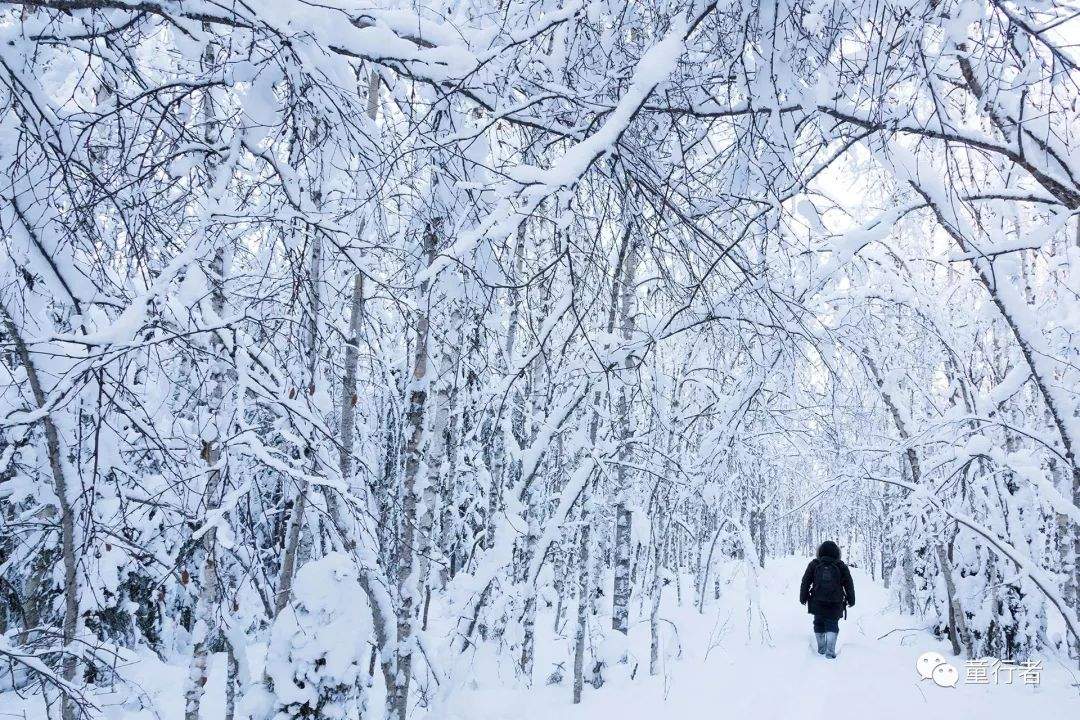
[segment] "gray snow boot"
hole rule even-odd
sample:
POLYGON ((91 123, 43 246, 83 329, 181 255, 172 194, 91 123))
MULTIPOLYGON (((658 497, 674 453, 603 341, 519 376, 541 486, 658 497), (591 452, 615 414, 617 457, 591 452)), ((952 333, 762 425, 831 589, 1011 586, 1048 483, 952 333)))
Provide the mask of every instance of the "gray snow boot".
POLYGON ((814 633, 817 641, 817 649, 819 654, 825 654, 826 648, 826 633, 814 633))
POLYGON ((825 656, 830 659, 834 659, 836 656, 835 650, 838 632, 829 632, 825 634, 825 656))

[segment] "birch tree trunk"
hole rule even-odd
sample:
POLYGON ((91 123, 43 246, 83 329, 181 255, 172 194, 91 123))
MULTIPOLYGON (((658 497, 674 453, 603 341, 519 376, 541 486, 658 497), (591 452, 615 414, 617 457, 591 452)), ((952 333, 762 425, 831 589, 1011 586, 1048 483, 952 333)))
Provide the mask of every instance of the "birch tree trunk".
MULTIPOLYGON (((589 484, 590 480, 586 478, 581 497, 581 512, 578 554, 578 608, 575 631, 574 654, 573 704, 580 703, 584 680, 585 645, 588 631, 588 619, 594 600, 592 594, 592 565, 590 531, 589 484)), ((597 397, 589 422, 589 446, 595 447, 599 423, 599 416, 597 410, 600 401, 597 397)))
MULTIPOLYGON (((527 685, 531 687, 534 661, 536 610, 536 588, 526 587, 524 591, 525 595, 522 621, 523 627, 523 635, 520 662, 520 669, 527 685)), ((528 500, 525 509, 528 515, 526 533, 524 540, 525 547, 523 561, 525 582, 530 582, 528 575, 528 568, 540 534, 537 502, 536 498, 540 491, 535 485, 528 490, 528 500)))
POLYGON ((423 484, 422 499, 422 513, 420 517, 420 541, 421 545, 419 583, 424 595, 424 603, 422 615, 422 628, 426 630, 431 593, 431 569, 432 559, 439 551, 439 545, 435 540, 435 520, 439 495, 436 481, 441 475, 441 468, 446 455, 445 435, 449 424, 450 402, 447 383, 441 381, 434 395, 433 406, 434 416, 430 431, 430 440, 426 449, 427 459, 425 463, 428 476, 423 484))
MULTIPOLYGON (((216 553, 216 529, 212 527, 197 541, 203 557, 198 574, 200 582, 195 614, 194 643, 185 693, 185 720, 198 720, 201 702, 208 676, 208 661, 209 645, 219 632, 218 614, 220 610, 220 583, 216 553)), ((224 458, 221 440, 222 435, 220 425, 224 395, 224 371, 218 365, 211 374, 210 406, 207 415, 211 428, 211 437, 203 441, 202 456, 207 468, 207 479, 203 494, 204 516, 218 509, 222 493, 222 466, 224 458)), ((214 271, 218 278, 211 281, 215 283, 212 302, 215 310, 219 315, 225 306, 220 279, 223 275, 224 252, 219 248, 213 261, 214 271)), ((214 336, 213 344, 221 351, 220 343, 214 336)))
MULTIPOLYGON (((311 248, 308 288, 309 303, 304 348, 304 355, 307 361, 306 372, 303 384, 309 397, 315 394, 316 374, 316 365, 318 354, 318 319, 321 308, 321 298, 323 239, 320 231, 309 229, 311 248)), ((309 483, 305 481, 299 485, 292 507, 275 599, 275 616, 281 612, 288 603, 297 566, 297 556, 306 512, 309 483)))
MULTIPOLYGON (((220 587, 216 554, 216 528, 210 527, 199 540, 196 556, 201 552, 202 560, 198 569, 199 587, 194 619, 193 647, 184 694, 185 702, 185 720, 198 720, 203 695, 208 678, 209 645, 219 633, 220 587)), ((221 500, 223 480, 222 465, 224 461, 222 442, 222 427, 226 377, 221 362, 216 360, 211 370, 207 406, 204 421, 208 426, 203 438, 201 455, 208 471, 203 496, 204 517, 218 509, 221 500)), ((218 242, 211 264, 211 309, 220 318, 224 311, 225 250, 218 242)), ((215 141, 216 118, 210 91, 206 90, 204 101, 204 139, 208 145, 215 141)), ((215 57, 214 42, 208 42, 203 55, 204 68, 211 68, 215 57)), ((216 356, 224 352, 223 344, 216 334, 211 334, 211 345, 216 356)), ((204 23, 204 31, 210 31, 208 24, 204 23)))
POLYGON ((952 566, 946 550, 943 544, 935 541, 934 547, 945 584, 949 606, 949 636, 954 655, 961 655, 964 647, 969 647, 965 627, 963 612, 959 599, 952 574, 952 566))
MULTIPOLYGON (((533 673, 537 601, 534 580, 529 577, 529 570, 540 536, 540 498, 542 490, 539 467, 536 471, 538 477, 527 486, 525 499, 526 527, 518 559, 518 582, 523 584, 524 604, 522 617, 523 635, 519 666, 527 686, 531 686, 533 673)), ((542 355, 534 361, 532 376, 532 411, 533 423, 530 429, 530 440, 534 443, 540 432, 540 418, 546 414, 546 365, 542 355)), ((512 306, 511 323, 512 331, 508 339, 507 350, 508 363, 513 363, 516 338, 516 329, 520 312, 520 292, 515 285, 511 290, 512 306)), ((524 221, 519 228, 517 244, 515 250, 513 282, 517 283, 523 272, 527 225, 524 221)), ((516 392, 514 405, 523 425, 525 399, 520 392, 516 392)), ((541 304, 542 308, 548 303, 546 297, 541 304)))
POLYGON ((234 650, 230 641, 227 652, 227 660, 225 684, 225 705, 224 716, 225 720, 234 720, 235 716, 237 687, 240 681, 239 676, 239 669, 234 650))
MULTIPOLYGON (((364 275, 358 271, 354 275, 351 298, 348 332, 345 339, 345 352, 341 394, 339 405, 339 465, 342 481, 348 484, 352 475, 355 421, 355 407, 357 403, 357 382, 360 336, 364 310, 364 275)), ((370 121, 374 122, 377 118, 380 81, 378 72, 373 67, 368 73, 367 100, 367 114, 370 121)), ((333 502, 336 511, 338 507, 335 493, 327 492, 328 502, 333 502)), ((366 221, 361 227, 361 233, 366 226, 366 221)), ((341 519, 339 511, 337 519, 341 519)))
MULTIPOLYGON (((429 325, 428 290, 430 283, 425 282, 420 285, 411 386, 409 390, 406 418, 407 433, 404 451, 404 472, 402 480, 402 495, 401 534, 395 560, 397 590, 398 594, 396 665, 393 692, 388 698, 388 715, 405 720, 411 679, 414 636, 414 613, 416 588, 413 584, 414 555, 417 538, 417 487, 425 457, 425 421, 428 399, 429 325)), ((425 230, 424 243, 428 266, 434 262, 439 220, 429 221, 425 230)))
POLYGON ((649 673, 654 676, 659 673, 660 636, 659 629, 659 613, 661 604, 663 584, 662 573, 662 554, 663 538, 653 536, 653 566, 652 585, 650 591, 651 602, 650 607, 650 658, 649 673))
MULTIPOLYGON (((60 508, 60 526, 64 587, 63 593, 64 609, 61 631, 61 640, 65 649, 61 670, 64 680, 70 683, 74 680, 77 668, 76 655, 72 646, 76 635, 78 620, 78 594, 75 551, 75 523, 68 482, 64 470, 60 435, 50 413, 45 412, 42 416, 50 469, 53 479, 53 486, 60 508)), ((47 399, 36 367, 25 342, 6 306, 0 303, 0 311, 7 333, 12 340, 18 357, 24 368, 37 408, 45 411, 47 399)), ((64 692, 61 702, 62 720, 74 720, 76 713, 76 704, 70 694, 64 692)), ((39 620, 36 616, 30 620, 36 625, 39 620)), ((32 599, 36 609, 37 599, 32 599)))
POLYGON ((584 679, 585 645, 586 644, 590 597, 590 530, 586 505, 584 501, 582 506, 578 553, 578 603, 574 647, 573 672, 573 703, 578 705, 581 701, 584 679))
MULTIPOLYGON (((322 490, 327 507, 327 513, 341 540, 344 551, 354 556, 358 563, 360 585, 366 596, 372 613, 377 652, 388 698, 396 696, 396 630, 395 619, 388 615, 391 606, 385 591, 381 590, 387 584, 380 578, 375 577, 374 554, 362 553, 337 492, 324 486, 322 490)), ((357 379, 360 337, 364 313, 364 275, 359 271, 354 275, 350 308, 349 328, 345 340, 345 358, 339 406, 339 467, 343 484, 350 488, 353 472, 353 457, 355 442, 355 407, 357 403, 357 379)), ((368 78, 368 93, 367 114, 373 122, 377 116, 380 81, 377 70, 371 68, 368 78)))
MULTIPOLYGON (((1067 517, 1062 522, 1062 537, 1066 538, 1063 556, 1071 559, 1071 566, 1072 570, 1071 579, 1066 588, 1066 597, 1071 599, 1074 611, 1080 614, 1080 528, 1067 517), (1068 550, 1071 543, 1071 554, 1068 550)), ((1080 507, 1080 473, 1073 469, 1071 479, 1072 501, 1075 506, 1080 507)), ((1080 248, 1080 217, 1078 215, 1076 225, 1074 241, 1075 247, 1080 248)), ((1074 649, 1079 662, 1080 660, 1080 639, 1074 639, 1074 649)))
MULTIPOLYGON (((345 360, 340 401, 339 434, 339 466, 342 480, 347 486, 351 486, 354 447, 355 409, 357 402, 357 367, 364 306, 364 285, 362 273, 358 272, 354 277, 348 333, 346 337, 345 360)), ((357 560, 360 571, 359 577, 361 588, 365 593, 372 613, 375 636, 375 651, 380 655, 380 666, 389 698, 396 692, 394 663, 395 641, 393 619, 385 614, 390 606, 384 593, 378 591, 380 581, 372 576, 375 569, 369 565, 372 558, 359 556, 357 560)), ((352 555, 357 556, 358 546, 352 527, 346 520, 346 515, 336 491, 324 486, 322 490, 327 507, 327 513, 341 540, 343 550, 352 555)), ((372 77, 378 78, 373 71, 372 77)))
MULTIPOLYGON (((509 421, 501 417, 494 422, 492 431, 488 433, 487 442, 492 444, 492 459, 484 541, 484 549, 491 549, 495 531, 495 519, 502 504, 503 486, 512 484, 503 477, 508 474, 510 464, 506 457, 507 436, 514 432, 514 422, 513 415, 519 412, 521 399, 520 394, 515 387, 511 411, 512 417, 509 421)), ((516 285, 516 278, 519 274, 524 250, 525 223, 521 223, 517 229, 513 263, 514 273, 507 299, 510 309, 502 370, 506 377, 511 372, 515 354, 520 310, 520 290, 516 285)))
POLYGON ((339 465, 342 481, 348 484, 352 476, 355 420, 355 407, 358 401, 357 392, 357 367, 359 354, 360 331, 364 309, 364 282, 363 275, 357 271, 354 277, 350 307, 350 319, 345 344, 344 368, 339 406, 339 465))
MULTIPOLYGON (((623 376, 617 401, 617 416, 619 440, 618 462, 615 473, 616 479, 614 555, 613 602, 612 629, 627 635, 629 626, 628 618, 631 588, 631 512, 628 506, 628 465, 631 454, 629 443, 631 433, 630 384, 628 378, 634 371, 633 355, 628 352, 623 362, 623 376)), ((623 340, 628 343, 632 340, 635 326, 635 281, 641 246, 640 233, 633 227, 629 232, 629 244, 625 254, 620 285, 619 319, 623 340)))

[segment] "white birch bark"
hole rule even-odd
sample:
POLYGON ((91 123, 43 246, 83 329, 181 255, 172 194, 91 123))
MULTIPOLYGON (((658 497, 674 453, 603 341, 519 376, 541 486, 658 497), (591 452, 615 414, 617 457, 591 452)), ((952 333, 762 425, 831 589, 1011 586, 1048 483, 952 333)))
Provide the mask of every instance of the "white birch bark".
MULTIPOLYGON (((46 411, 42 416, 50 470, 53 478, 53 489, 60 507, 60 530, 64 585, 63 590, 64 611, 61 630, 61 639, 65 651, 61 665, 62 678, 69 683, 74 681, 77 668, 76 655, 72 646, 76 635, 78 623, 78 593, 75 550, 75 523, 68 479, 64 471, 63 448, 59 432, 50 414, 46 411)), ((0 303, 0 311, 6 331, 14 344, 16 353, 24 368, 34 401, 39 409, 45 410, 47 398, 36 367, 27 345, 6 306, 0 303)), ((74 720, 76 713, 76 705, 69 693, 64 693, 61 702, 62 720, 74 720)), ((27 620, 36 623, 40 620, 35 617, 27 620)), ((37 598, 30 599, 36 606, 37 598)))
MULTIPOLYGON (((414 610, 416 603, 413 573, 417 538, 417 482, 420 478, 425 459, 425 420, 428 409, 429 322, 428 296, 429 282, 420 285, 411 381, 408 394, 402 487, 401 536, 395 558, 396 584, 398 596, 395 676, 392 692, 388 698, 388 715, 403 720, 407 713, 414 647, 414 610)), ((440 222, 434 219, 428 223, 424 234, 425 254, 429 266, 433 263, 440 222)))
MULTIPOLYGON (((613 608, 612 623, 613 629, 624 634, 628 633, 629 621, 631 554, 631 512, 628 505, 629 472, 627 466, 631 457, 629 441, 631 434, 631 419, 630 396, 632 384, 630 378, 634 370, 633 356, 628 352, 623 362, 623 376, 619 384, 616 413, 620 443, 615 471, 615 510, 616 524, 614 540, 613 608)), ((636 227, 628 231, 628 245, 625 253, 619 286, 619 325, 624 343, 632 340, 635 327, 635 282, 641 247, 641 237, 636 227)))
MULTIPOLYGON (((209 644, 219 635, 220 583, 216 553, 216 528, 210 527, 197 542, 197 554, 202 556, 197 572, 199 583, 194 617, 193 646, 184 693, 185 705, 185 720, 198 720, 208 674, 209 644)), ((201 455, 206 467, 206 478, 202 503, 205 516, 217 509, 221 501, 223 479, 222 466, 225 460, 222 444, 223 407, 227 380, 224 367, 215 360, 211 369, 204 422, 207 426, 202 443, 201 455)), ((219 244, 215 249, 211 264, 211 308, 216 317, 222 317, 224 309, 224 248, 219 244)), ((207 90, 203 101, 204 139, 208 145, 216 140, 216 120, 211 93, 207 90)), ((211 41, 206 44, 203 55, 204 69, 209 69, 215 61, 215 43, 211 41)), ((225 350, 216 334, 211 334, 211 344, 217 356, 225 350)), ((204 23, 204 30, 210 32, 209 26, 204 23)))
POLYGON ((584 682, 584 668, 591 586, 590 579, 590 530, 586 503, 583 502, 582 507, 578 547, 578 603, 574 644, 572 693, 574 704, 580 704, 582 695, 584 682))
POLYGON ((650 612, 649 616, 650 634, 650 656, 649 672, 653 677, 659 673, 660 639, 659 622, 659 613, 661 604, 663 584, 662 577, 662 545, 664 540, 654 534, 652 542, 653 562, 653 568, 650 592, 650 612))

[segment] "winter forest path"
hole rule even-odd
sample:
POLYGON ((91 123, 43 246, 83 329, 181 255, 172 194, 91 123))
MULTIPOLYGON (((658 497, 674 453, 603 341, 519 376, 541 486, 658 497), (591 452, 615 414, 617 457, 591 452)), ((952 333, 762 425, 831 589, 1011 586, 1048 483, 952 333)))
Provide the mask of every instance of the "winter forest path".
POLYGON ((453 699, 436 714, 448 720, 656 720, 664 719, 811 720, 888 720, 1002 720, 1080 716, 1077 676, 1053 658, 1046 658, 1039 687, 1026 686, 1017 679, 1012 684, 982 685, 965 683, 964 659, 952 658, 947 644, 934 639, 916 619, 889 610, 889 592, 860 570, 852 570, 858 602, 841 624, 836 661, 816 655, 809 615, 797 601, 799 583, 807 558, 772 559, 759 575, 760 614, 748 612, 748 590, 741 570, 735 570, 723 598, 700 615, 684 594, 685 608, 665 604, 667 656, 659 676, 648 677, 649 630, 644 609, 634 608, 641 621, 630 631, 631 665, 639 663, 634 680, 617 668, 609 671, 607 682, 599 691, 587 686, 582 705, 570 705, 568 685, 544 686, 543 680, 567 649, 561 644, 539 648, 536 689, 485 687, 453 693, 453 699), (914 663, 921 652, 939 651, 961 674, 956 688, 942 688, 917 676, 914 663), (1062 715, 1062 708, 1076 708, 1076 712, 1062 715))

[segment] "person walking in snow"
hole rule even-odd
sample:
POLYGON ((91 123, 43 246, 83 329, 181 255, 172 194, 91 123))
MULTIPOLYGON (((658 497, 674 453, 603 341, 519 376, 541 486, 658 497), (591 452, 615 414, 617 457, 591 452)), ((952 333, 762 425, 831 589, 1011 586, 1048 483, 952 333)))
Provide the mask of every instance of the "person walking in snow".
POLYGON ((855 605, 854 584, 848 567, 841 559, 840 549, 835 542, 828 540, 820 545, 816 558, 810 561, 802 578, 800 589, 800 603, 806 605, 809 613, 814 616, 813 627, 817 641, 818 652, 831 659, 836 657, 835 650, 840 618, 846 614, 846 608, 855 605))

